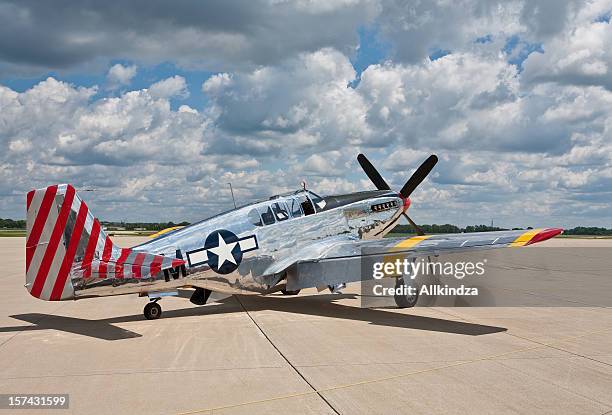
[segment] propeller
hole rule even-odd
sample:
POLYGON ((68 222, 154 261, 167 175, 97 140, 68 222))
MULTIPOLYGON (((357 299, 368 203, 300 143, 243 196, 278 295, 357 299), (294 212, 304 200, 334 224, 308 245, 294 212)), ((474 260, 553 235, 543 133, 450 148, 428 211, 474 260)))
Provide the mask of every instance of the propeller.
MULTIPOLYGON (((403 186, 399 193, 402 198, 409 203, 409 197, 412 193, 428 175, 434 167, 438 161, 437 155, 431 155, 422 163, 403 186)), ((390 190, 390 187, 384 179, 364 154, 359 154, 357 159, 363 170, 373 183, 379 190, 390 190)), ((425 235, 424 231, 404 212, 401 212, 415 230, 418 235, 425 235)))
POLYGON ((425 235, 425 232, 404 212, 402 212, 402 214, 408 221, 415 230, 418 236, 419 235, 420 236, 425 235))
POLYGON ((365 155, 359 154, 357 158, 358 161, 364 171, 369 178, 377 188, 379 190, 391 190, 390 186, 386 182, 376 169, 366 157, 365 155))
POLYGON ((434 167, 438 161, 437 155, 431 155, 421 164, 404 185, 400 191, 401 196, 405 198, 410 196, 410 195, 427 176, 431 171, 434 167))

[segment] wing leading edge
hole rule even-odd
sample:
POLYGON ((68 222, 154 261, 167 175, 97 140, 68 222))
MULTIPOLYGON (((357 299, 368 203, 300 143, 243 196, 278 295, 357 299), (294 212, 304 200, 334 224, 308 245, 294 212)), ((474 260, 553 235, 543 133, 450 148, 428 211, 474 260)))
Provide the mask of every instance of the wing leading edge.
POLYGON ((415 257, 510 247, 521 247, 544 241, 562 233, 561 228, 541 228, 528 230, 449 234, 416 236, 407 238, 387 238, 379 240, 360 240, 347 237, 339 237, 318 242, 316 246, 306 247, 292 258, 288 258, 273 265, 269 270, 275 273, 287 272, 287 289, 292 290, 357 281, 361 280, 361 261, 364 256, 383 256, 389 254, 415 257))

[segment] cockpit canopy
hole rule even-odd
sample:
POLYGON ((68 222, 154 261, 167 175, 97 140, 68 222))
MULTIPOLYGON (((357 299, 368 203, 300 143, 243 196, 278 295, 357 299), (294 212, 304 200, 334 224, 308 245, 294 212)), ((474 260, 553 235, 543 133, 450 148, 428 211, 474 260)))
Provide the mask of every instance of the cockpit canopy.
POLYGON ((272 224, 294 218, 315 214, 320 211, 325 207, 325 200, 313 192, 306 190, 300 190, 283 194, 271 197, 269 202, 261 203, 250 210, 248 214, 249 222, 256 226, 263 226, 272 224))

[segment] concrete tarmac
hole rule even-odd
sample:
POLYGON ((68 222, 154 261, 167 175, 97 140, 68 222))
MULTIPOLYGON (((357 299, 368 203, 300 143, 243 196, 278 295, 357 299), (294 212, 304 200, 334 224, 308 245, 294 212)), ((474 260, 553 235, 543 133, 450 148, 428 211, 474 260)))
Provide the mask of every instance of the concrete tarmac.
MULTIPOLYGON (((612 309, 593 307, 359 309, 358 286, 349 286, 343 295, 317 294, 315 290, 306 290, 296 297, 233 297, 198 308, 185 299, 165 298, 161 303, 164 311, 161 320, 146 321, 141 312, 147 300, 134 295, 66 302, 44 302, 31 297, 24 288, 24 238, 0 238, 0 286, 3 294, 0 306, 0 393, 70 393, 70 409, 49 411, 54 414, 171 414, 194 413, 251 414, 290 413, 339 414, 450 414, 483 413, 599 414, 612 413, 612 309)), ((612 240, 558 240, 546 242, 550 246, 585 246, 612 247, 612 240)), ((146 238, 116 238, 118 245, 128 247, 146 238)), ((607 262, 612 270, 612 254, 593 260, 607 262)), ((42 414, 43 410, 21 410, 19 414, 42 414)))

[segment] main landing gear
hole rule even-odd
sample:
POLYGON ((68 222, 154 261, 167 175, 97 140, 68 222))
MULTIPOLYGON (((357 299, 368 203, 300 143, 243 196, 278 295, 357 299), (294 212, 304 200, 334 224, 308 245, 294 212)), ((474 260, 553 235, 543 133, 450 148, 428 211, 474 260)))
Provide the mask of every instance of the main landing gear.
POLYGON ((403 278, 397 278, 395 283, 396 293, 394 297, 395 302, 398 308, 409 308, 414 307, 417 303, 419 295, 418 291, 418 287, 406 284, 403 278), (403 291, 399 290, 400 286, 404 289, 403 291))
POLYGON ((160 299, 155 299, 147 304, 144 308, 144 315, 146 319, 150 320, 154 320, 160 318, 162 311, 161 306, 156 302, 160 299))

